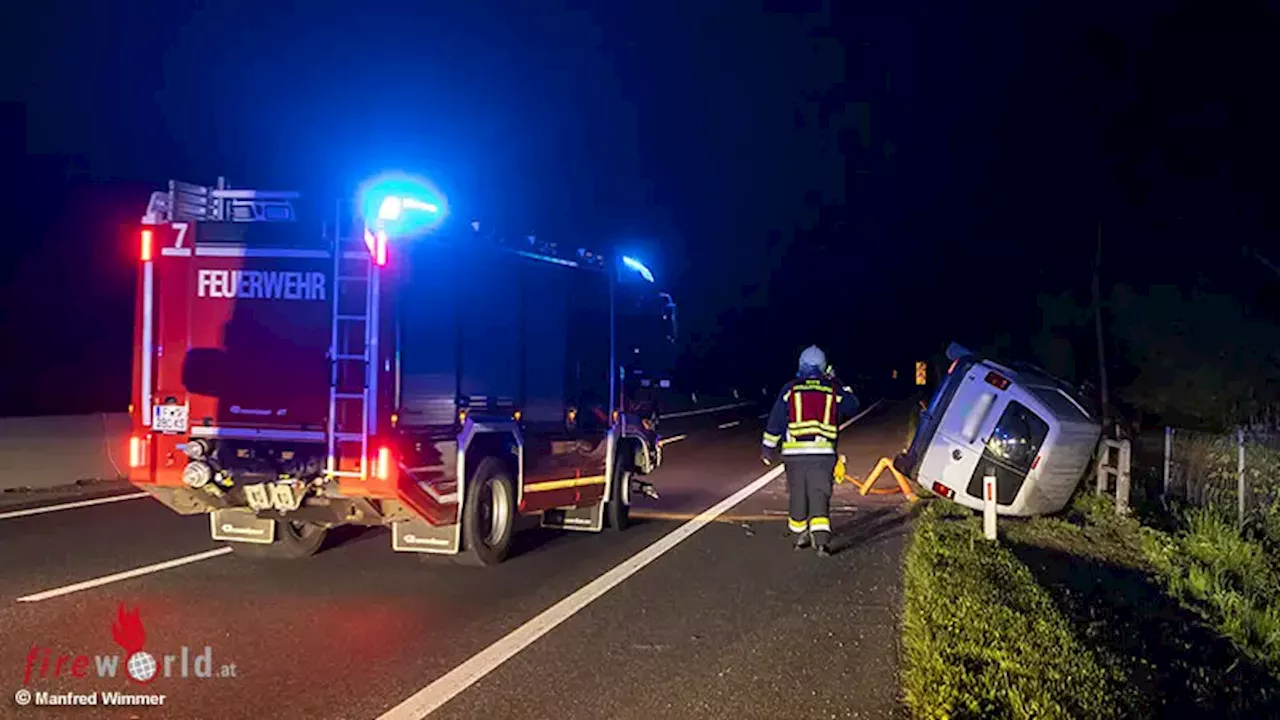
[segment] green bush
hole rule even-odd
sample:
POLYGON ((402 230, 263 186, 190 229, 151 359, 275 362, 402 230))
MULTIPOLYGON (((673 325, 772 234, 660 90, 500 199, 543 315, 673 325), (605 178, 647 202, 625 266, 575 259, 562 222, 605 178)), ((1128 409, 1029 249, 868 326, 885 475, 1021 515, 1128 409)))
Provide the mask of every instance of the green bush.
POLYGON ((904 658, 903 672, 906 702, 918 718, 1118 718, 1119 710, 1108 698, 1123 679, 1104 668, 1092 652, 1077 640, 1070 624, 1024 564, 1007 549, 983 540, 979 520, 951 503, 931 502, 920 514, 914 537, 905 559, 904 658))

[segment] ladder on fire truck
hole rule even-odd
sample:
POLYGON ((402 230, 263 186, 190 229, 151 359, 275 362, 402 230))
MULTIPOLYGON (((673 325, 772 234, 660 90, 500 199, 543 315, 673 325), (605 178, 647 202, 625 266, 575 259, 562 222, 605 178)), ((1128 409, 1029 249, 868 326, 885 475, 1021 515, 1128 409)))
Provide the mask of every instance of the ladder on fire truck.
POLYGON ((374 249, 352 241, 350 223, 344 223, 341 205, 336 214, 330 242, 334 258, 334 283, 331 325, 331 380, 328 415, 326 475, 332 478, 346 477, 367 480, 369 476, 370 435, 377 431, 375 406, 377 395, 377 383, 379 279, 374 260, 374 249), (350 467, 353 459, 357 464, 355 468, 350 467))

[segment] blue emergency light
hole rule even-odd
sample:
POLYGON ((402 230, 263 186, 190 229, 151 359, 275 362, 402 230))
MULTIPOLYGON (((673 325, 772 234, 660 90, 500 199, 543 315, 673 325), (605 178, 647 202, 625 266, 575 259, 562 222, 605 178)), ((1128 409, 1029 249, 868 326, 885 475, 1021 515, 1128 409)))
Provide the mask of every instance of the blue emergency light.
POLYGON ((633 258, 624 256, 622 259, 623 264, 628 268, 640 274, 642 278, 651 283, 655 282, 654 277, 649 269, 639 261, 633 258))
POLYGON ((378 213, 378 220, 391 221, 399 220, 405 211, 420 211, 435 214, 439 213, 439 208, 436 204, 410 197, 388 196, 381 202, 378 213))
POLYGON ((363 219, 367 225, 384 230, 391 238, 411 236, 430 230, 439 225, 447 213, 443 197, 430 182, 422 178, 402 173, 385 173, 366 182, 360 191, 360 205, 363 219))

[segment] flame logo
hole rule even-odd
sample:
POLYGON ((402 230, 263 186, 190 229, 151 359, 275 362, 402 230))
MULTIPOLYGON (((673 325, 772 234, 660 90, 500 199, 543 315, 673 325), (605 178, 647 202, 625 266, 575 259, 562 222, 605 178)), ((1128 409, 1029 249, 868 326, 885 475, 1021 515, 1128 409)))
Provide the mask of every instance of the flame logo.
POLYGON ((139 617, 139 609, 135 607, 132 611, 127 611, 123 602, 118 605, 117 618, 112 625, 112 636, 116 643, 129 654, 135 653, 143 648, 146 638, 146 631, 139 617))
POLYGON ((124 603, 119 603, 117 610, 117 617, 112 626, 113 639, 128 655, 126 659, 126 671, 129 678, 137 683, 147 684, 156 678, 158 668, 155 658, 142 650, 146 639, 146 631, 139 617, 139 610, 136 606, 132 611, 126 610, 124 603))

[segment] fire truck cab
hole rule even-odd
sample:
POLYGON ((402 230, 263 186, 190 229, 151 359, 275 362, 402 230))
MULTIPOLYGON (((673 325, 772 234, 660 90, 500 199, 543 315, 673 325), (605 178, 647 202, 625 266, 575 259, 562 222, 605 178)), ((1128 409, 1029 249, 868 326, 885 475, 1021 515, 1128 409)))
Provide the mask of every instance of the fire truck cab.
POLYGON ((153 193, 139 232, 140 272, 137 294, 129 480, 178 513, 209 515, 212 537, 249 556, 304 557, 318 551, 329 529, 346 524, 390 526, 393 550, 453 555, 468 564, 489 565, 505 560, 518 515, 537 515, 543 526, 592 532, 626 527, 633 492, 657 495, 643 478, 662 462, 657 427, 661 388, 669 388, 676 306, 633 261, 580 250, 567 253, 532 236, 510 241, 480 232, 480 225, 439 223, 429 231, 400 237, 396 221, 405 213, 443 214, 436 202, 399 196, 339 202, 332 211, 310 212, 299 193, 228 188, 222 179, 213 188, 171 181, 167 191, 153 193), (374 218, 360 208, 378 207, 374 218))

